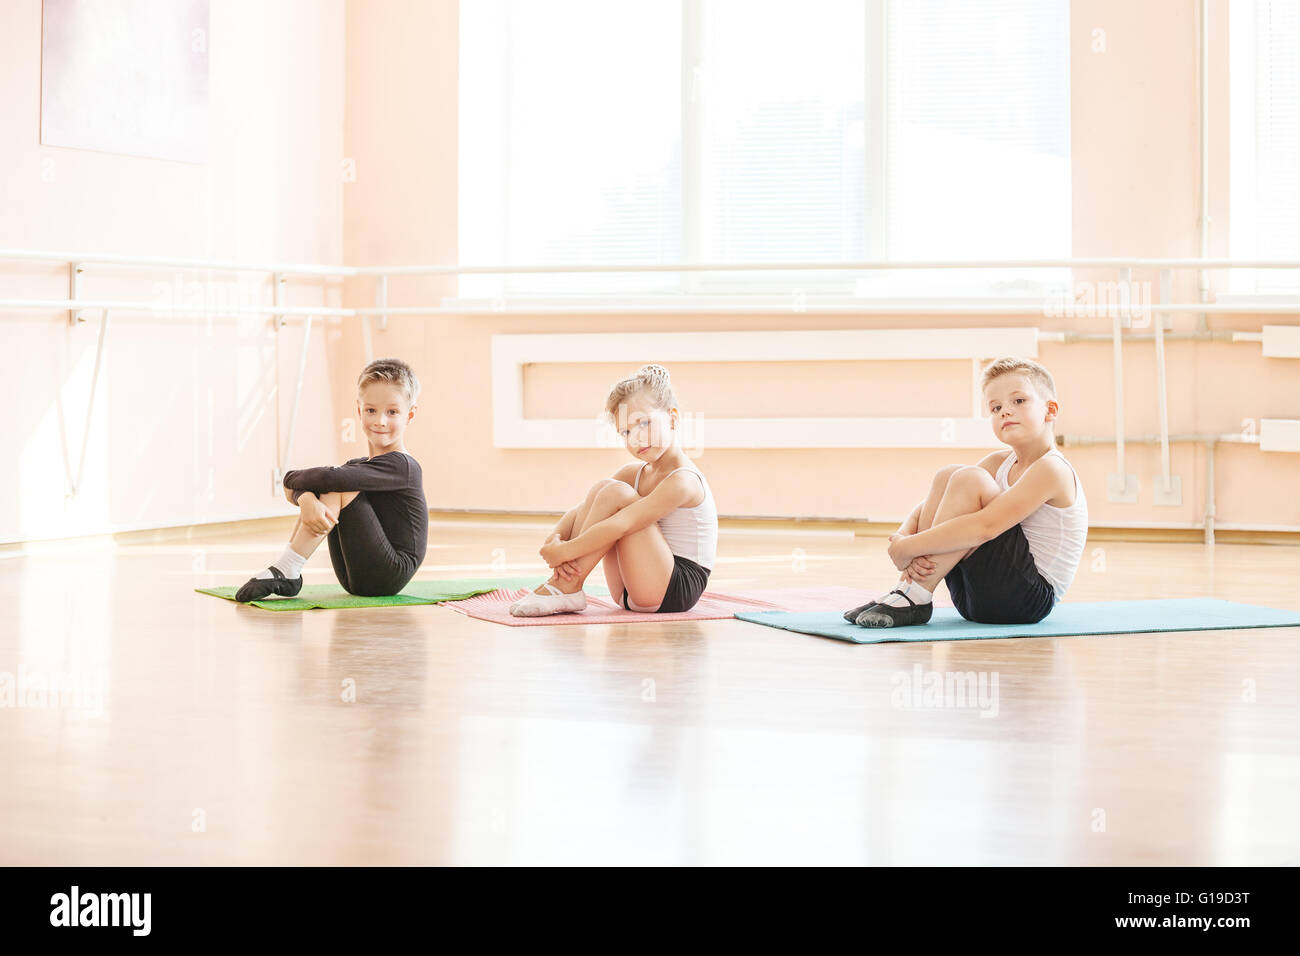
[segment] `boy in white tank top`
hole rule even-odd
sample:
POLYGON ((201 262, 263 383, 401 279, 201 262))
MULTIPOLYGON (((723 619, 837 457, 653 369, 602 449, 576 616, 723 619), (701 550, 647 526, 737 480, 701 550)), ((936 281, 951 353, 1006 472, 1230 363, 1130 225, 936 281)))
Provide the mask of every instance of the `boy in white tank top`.
POLYGON ((1054 423, 1060 410, 1053 379, 1043 366, 1027 359, 1008 357, 995 361, 983 371, 982 392, 995 438, 1010 448, 994 452, 975 465, 949 465, 937 471, 928 493, 889 540, 888 554, 902 574, 896 588, 874 601, 844 613, 848 621, 871 628, 927 624, 932 614, 932 595, 941 579, 946 583, 956 608, 965 619, 986 623, 1033 623, 1047 616, 1069 588, 1081 558, 1087 533, 1087 506, 1083 488, 1072 466, 1055 447, 1054 423))

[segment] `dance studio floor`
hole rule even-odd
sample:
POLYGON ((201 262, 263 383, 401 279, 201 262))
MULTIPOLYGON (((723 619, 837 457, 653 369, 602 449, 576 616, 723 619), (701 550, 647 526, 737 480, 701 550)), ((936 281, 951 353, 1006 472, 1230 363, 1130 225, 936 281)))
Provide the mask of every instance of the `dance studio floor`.
MULTIPOLYGON (((288 524, 0 548, 0 675, 65 674, 85 678, 73 706, 9 702, 1 711, 0 864, 171 864, 1300 864, 1300 628, 857 646, 734 621, 505 628, 436 606, 272 613, 193 593, 193 587, 239 583, 280 551, 288 524), (898 686, 933 671, 982 673, 997 694, 982 706, 899 706, 898 686)), ((1070 601, 1209 596, 1300 609, 1300 546, 1090 541, 1070 601)), ((880 538, 806 525, 724 525, 712 585, 718 590, 811 584, 862 585, 864 602, 894 579, 880 538)), ((510 576, 542 570, 536 552, 550 519, 447 518, 434 522, 422 578, 510 576)), ((332 581, 324 548, 308 565, 307 583, 332 581)))

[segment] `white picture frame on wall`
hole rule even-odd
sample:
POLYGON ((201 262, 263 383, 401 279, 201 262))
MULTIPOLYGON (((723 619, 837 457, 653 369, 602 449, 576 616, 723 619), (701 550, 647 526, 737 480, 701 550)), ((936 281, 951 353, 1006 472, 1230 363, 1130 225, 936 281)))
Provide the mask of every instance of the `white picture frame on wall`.
POLYGON ((209 0, 43 0, 40 143, 47 146, 68 147, 199 164, 207 162, 209 146, 209 0))

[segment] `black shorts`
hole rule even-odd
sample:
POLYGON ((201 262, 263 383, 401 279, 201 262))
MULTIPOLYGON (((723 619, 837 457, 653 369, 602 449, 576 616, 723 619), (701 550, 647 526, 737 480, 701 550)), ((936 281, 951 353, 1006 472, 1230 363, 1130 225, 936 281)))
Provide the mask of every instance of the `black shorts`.
MULTIPOLYGON (((697 604, 706 587, 710 570, 691 560, 674 554, 674 567, 663 600, 654 613, 675 613, 689 610, 697 604)), ((625 589, 621 598, 625 609, 632 610, 628 605, 628 595, 625 589)))
POLYGON ((327 541, 332 564, 339 582, 348 593, 360 596, 388 596, 397 594, 411 580, 420 563, 395 550, 365 492, 359 492, 353 500, 340 511, 338 522, 328 535, 327 541))
POLYGON ((969 621, 992 624, 1036 623, 1048 615, 1055 604, 1054 588, 1037 569, 1021 526, 1017 524, 1006 531, 981 545, 947 574, 945 580, 954 604, 961 616, 969 621))

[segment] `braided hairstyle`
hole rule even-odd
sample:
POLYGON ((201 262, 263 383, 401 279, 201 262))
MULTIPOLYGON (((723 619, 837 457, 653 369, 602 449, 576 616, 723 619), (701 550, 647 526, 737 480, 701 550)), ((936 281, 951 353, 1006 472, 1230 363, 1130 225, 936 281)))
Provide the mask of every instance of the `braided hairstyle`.
POLYGON ((645 392, 649 396, 654 407, 666 412, 677 406, 677 399, 672 386, 669 371, 659 364, 647 364, 640 368, 635 374, 616 383, 610 391, 605 404, 605 413, 611 424, 618 428, 619 409, 634 396, 645 392))

